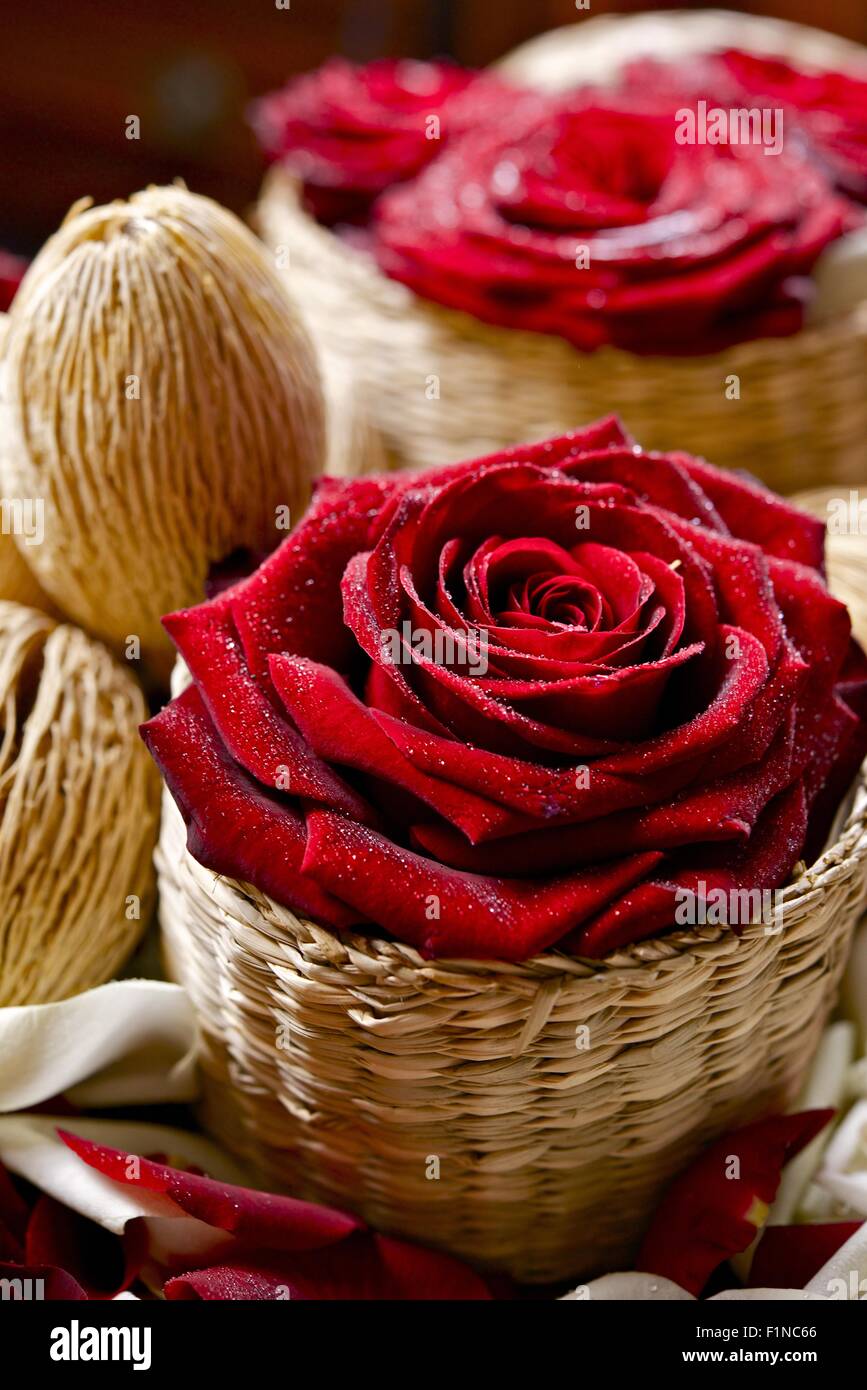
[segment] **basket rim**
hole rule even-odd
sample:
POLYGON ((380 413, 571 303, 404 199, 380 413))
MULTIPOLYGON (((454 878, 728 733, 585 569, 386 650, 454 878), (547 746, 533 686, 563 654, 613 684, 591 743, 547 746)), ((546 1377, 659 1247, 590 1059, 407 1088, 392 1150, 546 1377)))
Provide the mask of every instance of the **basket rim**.
MULTIPOLYGON (((411 945, 400 940, 348 930, 341 933, 297 915, 255 887, 203 867, 184 849, 184 858, 195 867, 196 879, 209 886, 212 897, 219 891, 247 903, 271 926, 298 930, 318 946, 331 961, 362 959, 413 972, 424 978, 453 977, 506 977, 536 986, 542 981, 563 978, 598 980, 615 977, 619 972, 657 966, 729 943, 733 934, 727 925, 708 925, 646 938, 597 959, 566 955, 553 949, 515 963, 498 959, 445 957, 425 958, 411 945)), ((790 912, 841 879, 849 876, 867 856, 867 763, 865 759, 838 813, 839 833, 812 865, 808 866, 782 889, 784 912, 790 912)), ((739 942, 755 940, 761 928, 747 927, 738 937, 739 942)), ((183 823, 167 789, 164 794, 180 829, 183 823)), ((237 914, 242 923, 249 913, 237 914)), ((161 845, 157 853, 162 860, 164 852, 161 845)))
POLYGON ((321 252, 360 288, 380 312, 412 313, 466 341, 474 341, 483 347, 506 340, 523 356, 567 355, 586 367, 591 361, 601 373, 631 371, 639 363, 644 376, 699 373, 735 370, 765 363, 789 365, 793 358, 818 354, 826 344, 858 339, 867 343, 867 294, 846 311, 821 322, 806 323, 798 332, 778 337, 761 337, 738 342, 718 352, 693 355, 637 354, 607 343, 591 352, 583 352, 560 335, 488 323, 462 310, 450 308, 416 294, 410 287, 382 273, 371 254, 340 239, 331 229, 315 221, 304 208, 300 195, 302 181, 275 161, 265 172, 254 217, 257 229, 264 238, 262 210, 276 198, 288 199, 289 209, 311 241, 317 241, 321 252))
POLYGON ((491 66, 507 74, 513 69, 519 72, 526 60, 557 49, 577 36, 579 23, 582 46, 593 40, 616 37, 618 31, 648 29, 676 25, 681 34, 695 35, 709 52, 730 45, 735 29, 743 41, 739 46, 752 53, 802 61, 798 51, 807 45, 816 56, 809 61, 809 66, 820 71, 838 70, 860 74, 867 72, 867 48, 856 40, 781 15, 742 12, 719 5, 690 11, 666 8, 652 11, 611 11, 561 25, 534 36, 510 50, 491 66), (723 35, 723 26, 732 31, 723 35))

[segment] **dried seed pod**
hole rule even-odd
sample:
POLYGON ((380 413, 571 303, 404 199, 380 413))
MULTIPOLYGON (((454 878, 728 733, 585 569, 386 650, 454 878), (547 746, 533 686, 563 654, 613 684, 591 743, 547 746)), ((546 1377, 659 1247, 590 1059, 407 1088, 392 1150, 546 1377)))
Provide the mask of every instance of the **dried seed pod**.
POLYGON ((44 502, 45 538, 25 556, 44 587, 71 617, 112 644, 137 635, 145 656, 162 658, 168 650, 160 615, 200 599, 208 566, 236 547, 271 548, 306 504, 311 478, 324 463, 324 410, 315 353, 272 256, 231 212, 180 187, 151 187, 126 201, 95 208, 78 204, 35 259, 13 304, 4 358, 3 399, 11 437, 2 462, 4 490, 44 502))
POLYGON ((42 612, 13 603, 0 601, 0 1006, 41 1003, 65 997, 110 979, 131 952, 149 919, 152 906, 152 852, 157 827, 159 780, 137 732, 145 713, 145 702, 136 682, 101 645, 72 625, 58 624, 42 612))
POLYGON ((14 602, 38 608, 48 612, 54 611, 54 607, 48 599, 18 548, 11 534, 5 531, 0 534, 0 600, 14 602))

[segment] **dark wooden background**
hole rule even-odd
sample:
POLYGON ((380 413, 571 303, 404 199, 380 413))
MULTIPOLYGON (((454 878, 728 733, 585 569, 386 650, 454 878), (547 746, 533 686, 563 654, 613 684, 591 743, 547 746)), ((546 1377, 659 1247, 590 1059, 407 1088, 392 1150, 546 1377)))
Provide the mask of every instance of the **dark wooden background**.
MULTIPOLYGON (((452 55, 469 64, 483 65, 537 32, 587 17, 571 0, 290 0, 290 9, 277 9, 277 0, 3 0, 0 38, 0 243, 24 252, 34 250, 77 198, 88 192, 99 202, 129 193, 147 183, 182 176, 193 187, 241 211, 255 195, 262 165, 243 118, 249 99, 336 52, 360 60, 383 55, 452 55), (125 138, 125 118, 140 116, 141 140, 125 138)), ((863 0, 763 0, 756 5, 736 6, 818 25, 867 43, 867 8, 863 0)), ((654 6, 635 0, 591 0, 591 13, 694 6, 672 3, 654 6)))

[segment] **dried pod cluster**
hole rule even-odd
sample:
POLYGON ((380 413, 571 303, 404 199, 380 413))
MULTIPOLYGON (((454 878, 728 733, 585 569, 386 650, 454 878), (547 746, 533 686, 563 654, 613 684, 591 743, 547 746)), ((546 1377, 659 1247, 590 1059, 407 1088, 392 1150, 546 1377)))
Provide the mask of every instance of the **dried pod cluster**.
POLYGON ((136 730, 146 708, 137 683, 102 646, 71 625, 58 624, 42 612, 11 602, 0 602, 0 1006, 42 1003, 68 996, 112 978, 130 953, 149 918, 152 902, 152 853, 158 814, 158 778, 136 730))

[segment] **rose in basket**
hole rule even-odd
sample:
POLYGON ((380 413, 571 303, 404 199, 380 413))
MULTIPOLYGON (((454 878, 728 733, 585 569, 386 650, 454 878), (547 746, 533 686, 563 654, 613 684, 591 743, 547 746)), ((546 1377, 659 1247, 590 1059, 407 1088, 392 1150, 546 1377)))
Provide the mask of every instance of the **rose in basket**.
POLYGON ((192 674, 192 684, 143 728, 186 823, 191 854, 214 871, 254 885, 299 914, 338 928, 359 925, 390 933, 431 955, 522 959, 554 945, 590 957, 675 925, 684 902, 782 887, 802 856, 815 853, 867 747, 867 660, 851 639, 848 611, 829 594, 823 578, 823 526, 767 490, 683 454, 644 454, 612 418, 564 437, 418 475, 324 481, 299 528, 255 572, 200 606, 168 616, 165 624, 192 674))

